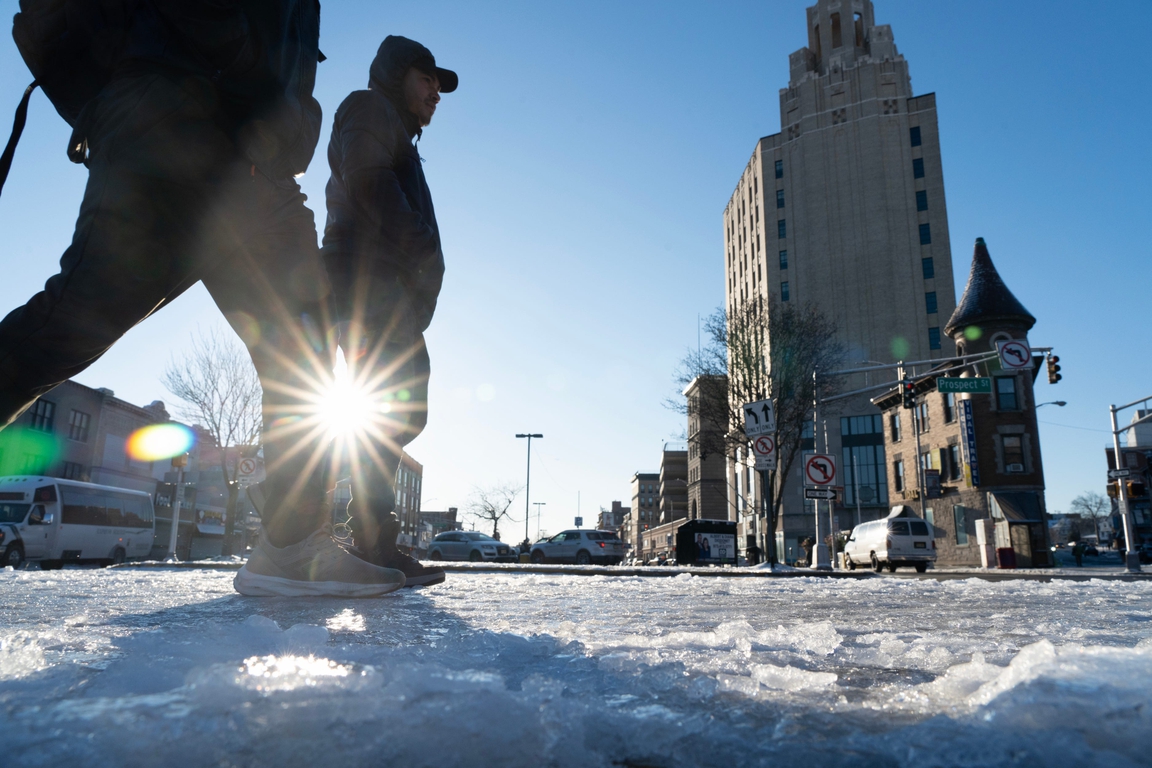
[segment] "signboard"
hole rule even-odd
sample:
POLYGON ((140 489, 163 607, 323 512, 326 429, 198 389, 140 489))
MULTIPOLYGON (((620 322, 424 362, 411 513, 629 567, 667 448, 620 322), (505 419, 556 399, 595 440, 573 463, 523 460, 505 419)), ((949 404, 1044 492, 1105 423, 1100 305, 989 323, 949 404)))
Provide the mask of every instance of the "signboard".
POLYGON ((804 488, 804 498, 809 499, 828 500, 832 500, 836 498, 837 493, 834 489, 828 488, 804 488))
POLYGON ((1031 350, 1028 344, 1022 341, 1014 340, 996 342, 1002 368, 1009 370, 1020 370, 1032 367, 1032 357, 1031 350))
POLYGON ((776 430, 774 408, 771 400, 761 400, 743 405, 746 437, 753 438, 763 435, 772 435, 776 430))
POLYGON ((964 453, 966 468, 966 477, 970 487, 978 487, 980 483, 972 406, 972 401, 966 399, 959 402, 960 427, 963 439, 964 453))
POLYGON ((238 480, 242 487, 258 482, 256 475, 258 467, 258 461, 254 458, 244 458, 240 460, 238 470, 238 480))
POLYGON ((770 435, 764 435, 754 439, 752 445, 755 458, 755 470, 761 471, 775 470, 777 465, 777 458, 776 445, 774 437, 770 435))
POLYGON ((1132 475, 1132 470, 1129 468, 1121 468, 1119 469, 1112 469, 1108 470, 1108 478, 1113 480, 1127 478, 1132 475))
POLYGON ((815 454, 808 457, 805 463, 804 470, 806 482, 812 485, 821 486, 832 485, 836 479, 836 465, 835 458, 830 455, 815 454))
POLYGON ((695 533, 695 540, 697 556, 696 563, 721 563, 733 561, 736 555, 735 540, 735 535, 714 533, 695 533))
POLYGON ((582 527, 583 523, 583 518, 581 517, 575 517, 575 527, 579 528, 582 527))
POLYGON ((937 390, 942 393, 973 393, 992 394, 992 381, 990 377, 973 377, 969 378, 939 377, 937 381, 937 390))

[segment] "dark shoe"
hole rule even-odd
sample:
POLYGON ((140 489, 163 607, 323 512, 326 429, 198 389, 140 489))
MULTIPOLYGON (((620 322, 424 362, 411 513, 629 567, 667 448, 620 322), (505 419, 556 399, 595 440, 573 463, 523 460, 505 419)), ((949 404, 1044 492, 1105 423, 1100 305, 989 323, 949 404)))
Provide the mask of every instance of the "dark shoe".
POLYGON ((446 580, 445 571, 441 568, 433 566, 425 566, 416 559, 399 551, 394 547, 381 547, 368 553, 357 552, 365 561, 379 567, 401 571, 405 575, 405 587, 426 586, 441 583, 446 580))
POLYGON ((377 567, 348 552, 335 541, 330 527, 326 527, 302 542, 283 548, 275 548, 263 537, 235 578, 234 585, 237 591, 247 596, 315 596, 374 597, 400 589, 405 583, 405 576, 400 570, 377 567))

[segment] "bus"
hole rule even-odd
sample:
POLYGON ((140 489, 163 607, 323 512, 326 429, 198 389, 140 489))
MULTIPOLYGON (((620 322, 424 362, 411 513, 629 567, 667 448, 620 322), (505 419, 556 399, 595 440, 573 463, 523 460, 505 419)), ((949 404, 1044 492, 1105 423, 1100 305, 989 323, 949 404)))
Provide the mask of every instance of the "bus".
POLYGON ((43 570, 59 569, 64 563, 90 563, 109 565, 147 557, 153 545, 155 522, 152 496, 145 492, 43 476, 0 476, 0 566, 21 567, 25 561, 38 562, 43 570))

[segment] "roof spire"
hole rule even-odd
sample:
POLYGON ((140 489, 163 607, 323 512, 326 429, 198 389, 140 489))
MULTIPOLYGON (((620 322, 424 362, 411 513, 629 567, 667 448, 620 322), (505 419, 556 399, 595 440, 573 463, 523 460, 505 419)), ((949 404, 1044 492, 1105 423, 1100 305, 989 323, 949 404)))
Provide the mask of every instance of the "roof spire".
POLYGON ((970 326, 1004 325, 1010 327, 1014 326, 1027 331, 1037 322, 1007 287, 994 266, 983 238, 976 238, 971 270, 964 292, 954 312, 945 327, 945 333, 950 336, 970 326))

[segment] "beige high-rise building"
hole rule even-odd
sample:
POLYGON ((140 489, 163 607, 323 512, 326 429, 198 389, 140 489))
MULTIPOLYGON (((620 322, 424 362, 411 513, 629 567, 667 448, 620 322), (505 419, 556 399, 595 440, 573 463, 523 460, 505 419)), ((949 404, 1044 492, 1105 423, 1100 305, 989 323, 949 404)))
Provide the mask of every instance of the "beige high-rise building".
MULTIPOLYGON (((871 0, 820 0, 807 10, 808 45, 789 56, 789 86, 780 90, 781 132, 760 139, 723 214, 727 305, 730 311, 755 295, 776 302, 812 302, 836 323, 850 363, 936 359, 954 354, 954 344, 941 328, 956 307, 934 93, 914 96, 907 63, 897 50, 890 26, 876 24, 871 0)), ((863 507, 881 508, 889 504, 884 476, 883 436, 875 419, 851 418, 879 414, 866 396, 848 402, 827 422, 828 450, 840 459, 840 476, 846 489, 838 527, 850 527, 856 507, 855 489, 859 487, 863 507), (841 441, 842 426, 852 439, 841 441)), ((783 522, 786 549, 813 531, 811 505, 804 503, 798 467, 788 483, 783 522)), ((863 375, 845 379, 845 390, 866 386, 863 375)), ((745 474, 733 467, 730 483, 745 474)), ((824 449, 822 424, 816 446, 824 449)), ((868 384, 883 380, 873 375, 868 384)))

